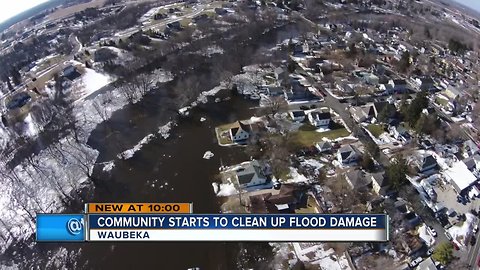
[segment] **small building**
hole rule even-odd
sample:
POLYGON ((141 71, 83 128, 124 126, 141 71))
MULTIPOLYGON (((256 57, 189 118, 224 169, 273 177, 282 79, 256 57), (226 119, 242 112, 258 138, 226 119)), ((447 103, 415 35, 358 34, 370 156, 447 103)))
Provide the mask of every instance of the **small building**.
POLYGON ((230 129, 230 137, 232 141, 233 142, 238 143, 240 143, 244 142, 250 138, 251 132, 251 126, 243 123, 240 121, 237 122, 238 126, 230 129))
POLYGON ((70 65, 66 67, 65 67, 62 72, 62 76, 71 81, 72 81, 81 76, 81 75, 77 70, 77 69, 74 65, 70 65))
POLYGON ((469 170, 473 172, 478 171, 480 170, 480 155, 478 154, 476 154, 474 155, 463 160, 463 161, 469 170))
POLYGON ((477 144, 470 139, 466 141, 465 141, 463 145, 463 152, 465 156, 466 157, 470 157, 476 154, 480 154, 480 150, 477 144))
POLYGON ((443 173, 447 180, 452 184, 455 189, 459 194, 465 191, 469 187, 476 182, 477 178, 468 168, 462 161, 457 161, 459 162, 454 163, 450 168, 443 173))
POLYGON ((328 127, 330 123, 331 119, 331 114, 328 112, 322 112, 314 111, 309 113, 308 114, 308 119, 311 125, 312 125, 318 128, 321 127, 328 127))
POLYGON ((416 161, 415 159, 415 164, 419 172, 422 173, 435 169, 437 166, 438 165, 436 160, 432 155, 428 154, 426 155, 417 157, 416 161))
POLYGON ((353 145, 349 144, 339 148, 339 149, 337 153, 337 159, 341 164, 346 165, 353 163, 355 163, 359 160, 360 156, 358 149, 356 149, 353 145))
POLYGON ((371 117, 377 118, 378 119, 380 114, 387 110, 388 114, 389 115, 386 115, 387 118, 391 118, 395 117, 396 109, 394 105, 386 101, 383 101, 379 102, 375 102, 370 106, 368 114, 371 117))
POLYGON ((304 111, 302 110, 296 110, 294 111, 289 111, 289 116, 291 117, 292 121, 297 122, 303 122, 305 119, 306 115, 304 111))
POLYGON ((270 179, 271 172, 269 167, 265 164, 261 163, 257 160, 253 160, 247 164, 243 165, 236 170, 236 176, 238 183, 241 188, 246 188, 266 184, 270 179))
POLYGON ((372 183, 371 179, 370 179, 365 176, 365 173, 358 169, 354 169, 349 171, 344 174, 345 179, 349 185, 353 190, 359 191, 361 192, 369 190, 372 187, 372 183))
POLYGON ((350 109, 350 113, 353 119, 358 123, 364 122, 370 119, 369 110, 369 108, 363 107, 351 107, 350 109))
POLYGON ((383 196, 387 194, 390 187, 390 186, 387 180, 384 176, 383 173, 373 173, 375 174, 370 174, 369 176, 372 182, 372 188, 375 193, 383 196))
POLYGON ((436 90, 435 83, 433 79, 431 77, 427 76, 425 77, 417 78, 413 81, 415 81, 415 83, 419 89, 425 91, 429 91, 436 90))
POLYGON ((323 142, 316 143, 315 146, 319 151, 321 153, 323 153, 331 151, 333 146, 332 145, 331 143, 327 141, 323 141, 323 142))
POLYGON ((387 83, 392 87, 388 89, 390 89, 391 93, 403 93, 407 91, 408 89, 408 83, 403 79, 392 79, 387 83))
POLYGON ((403 126, 399 125, 400 126, 391 126, 389 127, 389 131, 390 135, 397 140, 403 142, 401 143, 406 143, 410 142, 411 138, 412 138, 407 129, 403 126))

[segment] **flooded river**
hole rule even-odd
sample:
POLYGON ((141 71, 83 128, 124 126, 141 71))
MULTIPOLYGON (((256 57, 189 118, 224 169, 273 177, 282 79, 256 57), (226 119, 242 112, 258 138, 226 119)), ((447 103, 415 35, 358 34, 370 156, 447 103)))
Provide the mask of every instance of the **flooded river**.
MULTIPOLYGON (((223 101, 217 103, 212 100, 192 109, 188 117, 178 117, 176 110, 168 109, 168 105, 163 103, 165 95, 160 91, 149 94, 138 104, 127 106, 114 114, 110 120, 97 126, 90 136, 88 144, 100 152, 98 163, 115 160, 115 167, 108 173, 102 172, 100 166, 95 172, 95 177, 102 178, 102 186, 95 189, 91 202, 193 202, 195 213, 219 213, 220 201, 214 194, 212 186, 221 164, 228 165, 235 164, 249 159, 242 147, 221 147, 217 144, 214 128, 218 125, 249 118, 255 114, 254 108, 258 104, 235 95, 228 90, 223 90, 218 95, 223 101), (157 129, 174 118, 178 124, 171 131, 170 137, 166 139, 159 136, 142 147, 132 158, 125 160, 116 158, 117 154, 132 147, 148 134, 156 133, 157 129), (209 160, 202 159, 205 151, 212 151, 215 156, 209 160), (207 119, 202 123, 201 118, 207 119)), ((75 268, 90 269, 185 269, 195 267, 202 269, 243 269, 249 267, 257 269, 267 269, 266 264, 273 255, 268 243, 171 243, 102 243, 68 244, 62 245, 71 251, 80 250, 78 258, 74 259, 75 268)), ((261 45, 270 48, 278 42, 298 35, 298 31, 289 27, 283 27, 265 35, 261 45)), ((37 244, 40 249, 47 250, 55 246, 51 244, 37 244)), ((203 86, 202 90, 208 90, 219 84, 212 80, 211 85, 203 86)), ((235 74, 241 71, 230 71, 235 74)), ((170 87, 168 82, 165 87, 170 87)))

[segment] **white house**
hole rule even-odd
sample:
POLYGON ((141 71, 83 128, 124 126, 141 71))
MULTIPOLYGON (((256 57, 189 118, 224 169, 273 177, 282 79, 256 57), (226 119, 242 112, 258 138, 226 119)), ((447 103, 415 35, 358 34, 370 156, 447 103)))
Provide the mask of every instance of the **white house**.
POLYGON ((269 180, 269 175, 271 175, 271 171, 269 167, 263 164, 256 160, 254 160, 246 164, 242 165, 236 171, 236 175, 238 183, 241 188, 246 188, 266 184, 269 180))
POLYGON ((349 144, 342 147, 338 150, 337 155, 337 160, 341 163, 345 165, 351 164, 352 163, 357 162, 360 157, 360 155, 357 149, 353 146, 349 144))
POLYGON ((294 111, 289 111, 289 115, 292 119, 292 121, 297 122, 303 122, 305 119, 306 115, 304 111, 302 110, 296 110, 294 111))
POLYGON ((331 114, 328 112, 322 112, 315 111, 308 113, 308 119, 311 125, 315 126, 316 127, 328 127, 330 123, 331 119, 331 114))
POLYGON ((232 142, 243 142, 250 138, 251 132, 251 126, 249 125, 244 124, 240 121, 238 121, 238 127, 231 128, 230 131, 230 135, 232 142))

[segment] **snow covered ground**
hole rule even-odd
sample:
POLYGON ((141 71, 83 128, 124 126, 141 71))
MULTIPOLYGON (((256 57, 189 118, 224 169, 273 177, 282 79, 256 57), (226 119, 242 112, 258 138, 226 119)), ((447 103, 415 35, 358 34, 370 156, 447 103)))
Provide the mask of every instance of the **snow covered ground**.
POLYGON ((29 237, 34 231, 35 225, 34 220, 36 212, 60 212, 64 206, 63 201, 70 196, 70 192, 77 189, 88 180, 87 176, 91 171, 98 155, 97 151, 75 141, 72 136, 68 136, 20 164, 11 171, 7 169, 5 164, 0 164, 0 176, 2 187, 2 195, 0 199, 0 235, 0 242, 2 251, 13 241, 29 237))
POLYGON ((82 76, 81 86, 80 91, 81 91, 81 95, 78 100, 82 100, 86 97, 112 82, 113 78, 107 75, 98 72, 92 69, 86 68, 85 72, 82 76))
POLYGON ((452 226, 452 227, 448 229, 448 231, 452 237, 454 242, 460 247, 467 247, 468 245, 468 241, 473 230, 474 224, 478 223, 477 222, 477 217, 470 213, 465 213, 466 220, 465 221, 462 225, 463 226, 452 226))
MULTIPOLYGON (((48 212, 61 212, 65 204, 76 190, 88 183, 88 177, 91 173, 99 152, 85 145, 89 134, 100 123, 109 119, 114 112, 131 102, 122 94, 120 89, 116 88, 88 99, 84 99, 74 102, 73 114, 76 119, 77 135, 76 141, 72 135, 68 135, 37 154, 26 159, 12 170, 8 169, 6 165, 7 159, 0 160, 0 183, 2 187, 2 193, 0 197, 0 239, 1 251, 5 250, 12 242, 24 240, 34 232, 35 224, 35 213, 48 212)), ((88 69, 81 80, 86 88, 83 97, 92 93, 109 83, 111 79, 93 70, 88 69)), ((155 135, 148 135, 133 148, 124 155, 126 156, 132 154, 157 135, 168 139, 170 129, 175 125, 172 121, 165 125, 160 127, 155 135)), ((36 122, 32 115, 28 114, 23 124, 26 135, 31 137, 36 136, 41 129, 36 122)), ((163 70, 158 70, 148 76, 151 76, 152 89, 157 82, 165 82, 173 79, 171 74, 163 70)), ((0 145, 2 149, 10 139, 10 132, 0 124, 0 145)), ((114 160, 104 164, 103 170, 108 171, 114 168, 114 160)), ((133 102, 138 102, 143 96, 139 94, 133 102)))

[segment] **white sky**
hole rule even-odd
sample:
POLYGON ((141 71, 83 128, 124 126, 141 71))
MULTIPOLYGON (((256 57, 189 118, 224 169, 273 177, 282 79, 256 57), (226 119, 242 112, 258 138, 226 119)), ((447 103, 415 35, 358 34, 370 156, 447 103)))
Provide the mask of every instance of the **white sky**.
POLYGON ((455 1, 460 3, 464 5, 474 9, 478 11, 480 11, 480 1, 478 0, 455 0, 455 1))
POLYGON ((35 6, 44 2, 49 1, 47 0, 0 0, 0 23, 18 14, 35 6))

